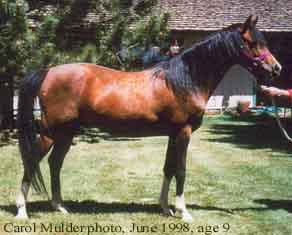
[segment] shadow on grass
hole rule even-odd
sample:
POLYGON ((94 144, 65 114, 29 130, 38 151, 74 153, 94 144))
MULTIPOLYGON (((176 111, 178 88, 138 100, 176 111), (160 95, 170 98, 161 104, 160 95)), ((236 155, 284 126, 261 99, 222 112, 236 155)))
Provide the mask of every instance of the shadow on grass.
MULTIPOLYGON (((87 200, 89 201, 64 201, 64 204, 70 213, 90 214, 103 213, 135 213, 139 212, 150 213, 152 214, 161 212, 158 204, 149 204, 127 203, 114 202, 110 203, 101 203, 93 201, 87 200)), ((32 213, 41 212, 54 212, 49 201, 37 201, 33 202, 27 202, 27 208, 28 212, 32 213)), ((0 210, 3 210, 12 214, 16 214, 16 206, 12 204, 13 205, 0 205, 0 210)))
POLYGON ((110 141, 139 141, 140 139, 141 138, 123 137, 111 135, 100 131, 96 128, 83 128, 77 133, 77 137, 78 141, 95 144, 93 143, 98 143, 103 140, 110 141))
POLYGON ((272 210, 276 210, 281 209, 285 210, 290 213, 292 213, 292 200, 280 200, 262 199, 256 199, 258 200, 254 200, 254 202, 259 204, 266 205, 268 209, 272 210))
MULTIPOLYGON (((212 122, 207 131, 213 136, 206 139, 211 142, 224 143, 231 143, 237 145, 242 148, 255 149, 262 149, 269 148, 286 153, 291 152, 292 146, 282 135, 278 126, 275 119, 268 115, 259 115, 261 116, 242 117, 233 117, 231 116, 223 122, 218 120, 218 124, 212 122), (240 124, 237 122, 241 122, 240 124)), ((292 121, 286 119, 282 121, 288 133, 292 133, 292 121)))
POLYGON ((18 137, 16 133, 17 132, 11 132, 8 130, 3 130, 5 131, 1 131, 0 136, 0 147, 4 147, 9 145, 13 145, 17 143, 18 141, 18 137))
MULTIPOLYGON (((110 213, 141 213, 158 214, 163 212, 158 204, 129 203, 111 202, 113 203, 94 202, 96 201, 87 200, 89 201, 65 201, 64 204, 68 209, 70 213, 87 214, 110 213)), ((257 207, 235 208, 224 208, 209 206, 204 207, 195 204, 187 205, 187 208, 194 210, 215 211, 219 212, 223 212, 231 215, 237 212, 252 211, 256 211, 258 212, 263 211, 283 209, 292 214, 292 201, 286 200, 281 200, 260 199, 253 201, 258 204, 263 204, 267 207, 257 207)), ((48 212, 54 212, 49 201, 36 201, 27 203, 27 208, 29 213, 48 212)), ((5 211, 14 215, 16 214, 16 205, 0 205, 0 210, 5 211)), ((175 211, 173 207, 170 208, 175 211)))
MULTIPOLYGON (((123 137, 111 135, 100 131, 96 128, 94 128, 88 129, 90 128, 84 129, 86 128, 82 129, 76 133, 77 141, 74 142, 76 145, 78 141, 82 142, 91 143, 93 144, 98 143, 103 140, 116 142, 114 141, 139 141, 140 139, 141 138, 123 137)), ((3 147, 10 145, 18 144, 18 137, 16 132, 2 131, 4 132, 0 132, 0 148, 3 147)))

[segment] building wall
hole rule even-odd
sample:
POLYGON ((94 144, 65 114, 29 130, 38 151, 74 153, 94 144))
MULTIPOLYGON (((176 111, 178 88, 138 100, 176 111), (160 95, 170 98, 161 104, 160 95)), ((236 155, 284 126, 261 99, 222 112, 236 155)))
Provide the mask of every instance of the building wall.
POLYGON ((239 65, 235 65, 226 73, 223 79, 213 93, 213 94, 209 100, 207 107, 209 109, 213 108, 232 107, 236 107, 239 101, 250 101, 250 107, 254 107, 256 105, 255 82, 255 77, 245 69, 239 65))

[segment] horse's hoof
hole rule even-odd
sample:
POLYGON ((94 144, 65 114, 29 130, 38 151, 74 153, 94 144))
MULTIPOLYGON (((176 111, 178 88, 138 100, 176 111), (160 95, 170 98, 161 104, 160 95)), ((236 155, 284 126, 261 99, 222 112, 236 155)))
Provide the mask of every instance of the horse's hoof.
POLYGON ((24 214, 18 213, 15 217, 16 220, 27 220, 28 219, 28 215, 26 214, 24 214))
POLYGON ((174 213, 172 209, 168 208, 162 208, 163 212, 163 215, 166 216, 172 216, 173 217, 175 213, 174 213))
POLYGON ((69 214, 68 210, 63 205, 52 202, 52 206, 54 209, 55 210, 60 212, 64 214, 69 214))
POLYGON ((17 216, 16 214, 15 219, 19 220, 23 220, 28 219, 28 216, 27 211, 25 206, 16 206, 18 207, 17 212, 17 216))
POLYGON ((65 214, 69 214, 68 210, 64 207, 60 206, 57 210, 62 213, 65 214))
POLYGON ((193 218, 189 212, 186 211, 182 213, 182 220, 187 223, 189 223, 193 222, 193 218))

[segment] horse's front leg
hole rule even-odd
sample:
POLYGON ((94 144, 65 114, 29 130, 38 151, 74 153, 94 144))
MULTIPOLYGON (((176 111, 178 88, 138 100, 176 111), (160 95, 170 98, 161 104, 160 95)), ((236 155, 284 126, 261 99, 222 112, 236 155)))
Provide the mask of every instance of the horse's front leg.
POLYGON ((170 136, 168 142, 166 157, 164 168, 164 176, 161 190, 160 199, 159 201, 164 215, 169 216, 173 216, 174 212, 169 208, 168 199, 169 188, 173 175, 174 177, 175 171, 175 165, 172 159, 175 158, 175 136, 170 136))
POLYGON ((175 206, 177 211, 181 214, 183 221, 190 222, 194 219, 192 217, 191 215, 188 211, 186 207, 184 196, 184 186, 186 175, 186 164, 187 150, 190 139, 192 133, 192 129, 190 126, 186 126, 180 130, 176 138, 176 170, 175 174, 176 182, 176 202, 175 206))
POLYGON ((165 163, 164 168, 164 179, 161 192, 160 200, 160 204, 163 210, 164 214, 173 215, 173 212, 169 209, 168 202, 168 195, 169 187, 172 177, 175 176, 176 180, 176 207, 177 211, 181 213, 183 220, 188 222, 192 221, 192 217, 189 213, 186 208, 184 197, 184 187, 186 167, 186 161, 187 149, 191 135, 192 129, 189 125, 180 129, 174 136, 170 136, 169 139, 165 163))

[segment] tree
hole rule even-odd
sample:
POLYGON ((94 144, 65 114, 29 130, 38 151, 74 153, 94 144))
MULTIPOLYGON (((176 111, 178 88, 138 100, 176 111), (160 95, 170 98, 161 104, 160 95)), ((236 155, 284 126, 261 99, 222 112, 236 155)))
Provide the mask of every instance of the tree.
POLYGON ((151 45, 155 45, 165 47, 169 46, 170 33, 167 28, 168 14, 160 14, 156 11, 156 15, 150 16, 149 15, 158 2, 154 0, 137 1, 136 5, 130 1, 112 0, 114 1, 106 1, 97 8, 97 12, 104 17, 99 20, 103 23, 97 26, 97 35, 96 42, 98 57, 97 62, 101 64, 126 69, 136 69, 140 68, 142 55, 151 45), (126 56, 122 56, 123 64, 116 54, 123 54, 126 56))
POLYGON ((0 3, 0 71, 8 73, 12 76, 18 78, 22 77, 27 73, 37 69, 63 63, 76 62, 90 62, 112 67, 126 69, 137 69, 140 64, 142 54, 147 50, 150 45, 156 45, 164 47, 168 44, 169 37, 169 33, 167 29, 167 15, 148 16, 156 4, 156 0, 133 1, 127 0, 44 0, 40 1, 32 0, 2 0, 0 3), (56 10, 54 15, 39 16, 36 27, 32 29, 28 22, 28 12, 35 8, 40 8, 47 4, 51 4, 56 10), (72 32, 72 26, 79 26, 80 33, 87 31, 92 32, 92 37, 86 41, 84 37, 77 43, 69 36, 72 32), (89 12, 94 12, 97 17, 97 21, 84 26, 82 22, 89 12), (117 54, 125 50, 129 52, 127 56, 123 58, 122 65, 117 54))
POLYGON ((27 14, 29 7, 26 0, 19 0, 15 1, 8 0, 4 1, 1 1, 0 8, 1 15, 0 26, 0 51, 1 55, 0 60, 0 72, 9 74, 9 76, 16 78, 17 81, 30 71, 51 65, 56 55, 56 35, 55 30, 58 23, 58 19, 51 16, 47 16, 42 19, 42 21, 37 29, 33 31, 29 25, 27 14))
POLYGON ((2 14, 0 25, 0 55, 1 53, 0 62, 0 71, 4 73, 9 73, 13 75, 19 75, 25 71, 24 61, 28 58, 32 50, 33 46, 32 39, 29 32, 26 15, 27 7, 26 1, 20 0, 15 2, 15 1, 6 0, 1 2, 0 6, 1 16, 2 14))
POLYGON ((146 21, 142 18, 136 23, 132 30, 128 31, 123 34, 122 46, 128 54, 125 58, 124 66, 128 69, 142 63, 142 57, 151 47, 156 46, 160 47, 162 52, 168 51, 170 44, 170 33, 167 27, 167 24, 169 16, 168 14, 163 14, 161 15, 156 15, 152 16, 146 21))

